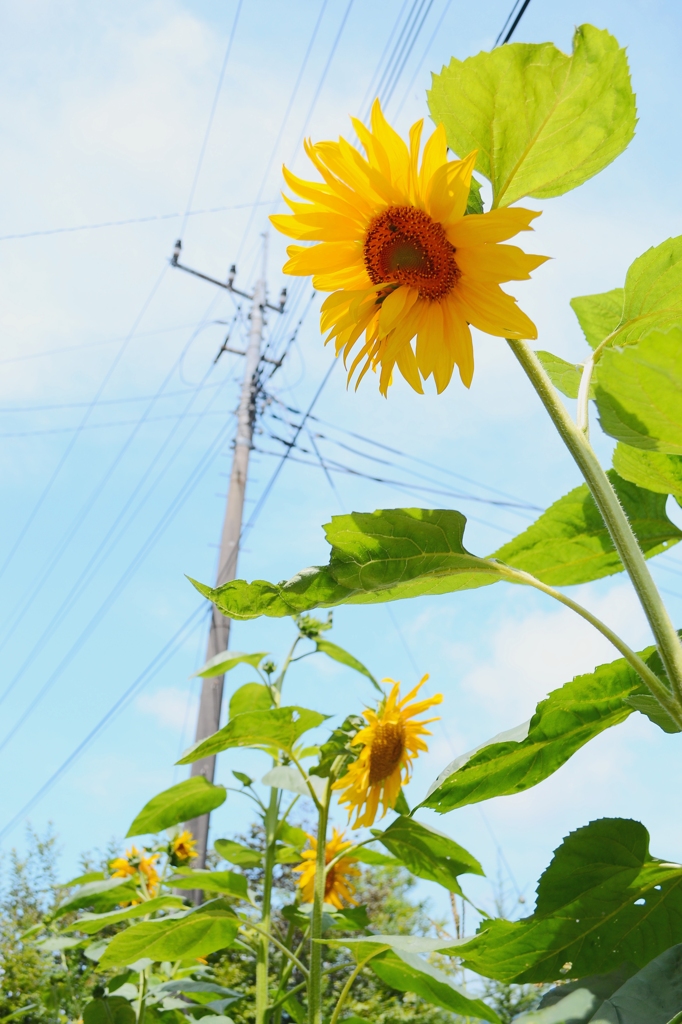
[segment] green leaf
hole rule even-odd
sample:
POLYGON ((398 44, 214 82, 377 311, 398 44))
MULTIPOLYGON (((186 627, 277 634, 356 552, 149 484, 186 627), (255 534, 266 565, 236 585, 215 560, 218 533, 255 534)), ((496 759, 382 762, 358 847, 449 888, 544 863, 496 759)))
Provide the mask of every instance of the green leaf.
MULTIPOLYGON (((609 347, 602 354, 596 392, 596 398, 602 429, 611 436, 633 447, 675 455, 682 455, 682 327, 675 327, 664 333, 656 330, 637 343, 621 349, 609 347)), ((678 317, 682 321, 682 307, 678 317)))
MULTIPOLYGON (((298 769, 292 766, 279 765, 268 771, 261 781, 263 785, 296 793, 311 800, 311 793, 306 780, 302 776, 298 769)), ((308 780, 318 800, 322 800, 326 791, 326 781, 317 777, 312 777, 308 780)))
POLYGON ((204 678, 223 675, 241 664, 248 664, 257 668, 268 652, 259 652, 251 654, 233 651, 224 651, 208 660, 191 678, 200 677, 204 678))
POLYGON ((214 847, 217 853, 225 860, 237 866, 248 868, 255 867, 261 864, 262 860, 262 856, 261 852, 228 839, 219 839, 214 842, 214 847))
POLYGON ((126 919, 151 915, 160 910, 183 908, 183 899, 173 896, 160 896, 133 906, 100 914, 85 914, 70 925, 66 930, 71 931, 77 930, 89 934, 93 934, 110 925, 126 919))
POLYGON ((503 920, 485 921, 478 936, 456 949, 466 968, 508 983, 542 982, 612 970, 627 959, 640 968, 682 939, 682 865, 668 863, 650 856, 648 831, 637 821, 605 817, 571 833, 556 851, 553 860, 539 881, 535 913, 516 922, 503 920))
POLYGON ((664 952, 627 981, 601 1005, 590 1021, 594 1024, 667 1024, 671 1024, 682 1005, 682 945, 678 944, 664 952))
POLYGON ((204 905, 187 914, 159 921, 145 922, 135 925, 115 935, 99 962, 101 968, 130 965, 143 958, 158 962, 179 960, 199 957, 233 945, 240 923, 233 915, 221 909, 215 909, 208 905, 204 905))
POLYGON ((269 750, 275 747, 291 754, 294 745, 301 735, 320 724, 328 717, 317 712, 296 706, 291 706, 267 710, 243 713, 230 720, 222 729, 188 749, 177 763, 187 764, 233 747, 253 747, 269 750))
MULTIPOLYGON (((644 690, 639 677, 624 659, 620 658, 610 663, 599 666, 592 672, 578 676, 552 692, 538 704, 531 721, 495 737, 449 764, 431 787, 423 805, 444 813, 465 805, 500 796, 521 792, 538 784, 556 771, 583 745, 606 729, 622 723, 634 710, 628 699, 644 690)), ((663 674, 659 657, 653 646, 639 653, 656 674, 663 674)))
POLYGON ((235 778, 242 783, 243 786, 247 787, 251 786, 254 780, 244 773, 237 771, 233 770, 232 773, 235 778))
POLYGON ((624 288, 616 288, 607 292, 577 297, 571 300, 570 304, 577 317, 588 344, 594 349, 619 326, 623 312, 624 294, 624 288))
POLYGON ((465 215, 474 214, 480 214, 484 212, 483 202, 481 194, 481 184, 472 176, 470 184, 470 189, 465 215))
POLYGON ((216 892, 246 900, 248 896, 248 883, 245 876, 231 871, 192 870, 187 869, 180 872, 170 879, 169 884, 178 889, 196 889, 211 892, 216 892))
POLYGON ((472 555, 462 546, 466 519, 461 513, 451 510, 414 509, 382 510, 334 517, 324 529, 332 548, 329 566, 305 569, 288 581, 279 583, 232 581, 215 590, 196 583, 197 589, 211 600, 223 614, 235 619, 249 619, 264 615, 276 617, 295 614, 311 608, 345 603, 370 604, 412 597, 446 593, 488 585, 502 578, 502 569, 493 562, 472 555))
POLYGON ((476 169, 489 179, 493 187, 493 207, 509 205, 524 196, 547 198, 561 195, 597 174, 622 152, 633 137, 636 120, 635 104, 625 52, 608 32, 583 24, 574 32, 572 56, 568 56, 551 44, 510 44, 461 61, 454 58, 434 79, 427 99, 433 121, 444 124, 449 147, 461 157, 477 149, 476 169))
POLYGON ((82 1016, 83 1024, 135 1024, 136 1018, 135 1010, 126 998, 119 996, 107 996, 94 999, 84 1006, 82 1016))
POLYGON ((609 974, 587 976, 577 981, 559 984, 543 996, 536 1010, 522 1014, 514 1020, 514 1024, 579 1024, 590 1021, 595 1010, 627 980, 637 970, 633 965, 625 964, 609 974))
POLYGON ((352 856, 361 863, 376 866, 393 865, 397 864, 396 858, 366 847, 362 847, 353 852, 352 856))
MULTIPOLYGON (((507 564, 531 573, 543 582, 556 587, 584 583, 624 570, 622 563, 594 500, 586 484, 582 484, 557 501, 521 534, 503 546, 492 556, 507 564)), ((645 556, 650 557, 668 549, 682 538, 682 533, 669 519, 665 511, 666 499, 621 478, 613 469, 608 474, 645 556)))
POLYGON ((682 499, 682 455, 669 455, 661 452, 641 450, 619 442, 614 452, 613 459, 614 470, 623 478, 651 491, 664 494, 673 494, 678 500, 682 499))
POLYGON ((458 876, 465 873, 484 875, 481 865, 471 854, 449 837, 413 819, 401 816, 395 819, 385 831, 371 830, 377 839, 414 875, 436 882, 449 891, 461 894, 458 876))
POLYGON ((234 692, 229 703, 229 719, 234 718, 238 715, 250 711, 269 710, 273 704, 272 696, 268 687, 260 683, 247 683, 234 692))
POLYGON ((671 734, 681 732, 682 730, 660 705, 656 698, 648 694, 638 694, 625 698, 625 702, 634 709, 645 715, 655 724, 665 732, 671 734))
MULTIPOLYGON (((583 368, 582 364, 570 363, 549 352, 538 350, 536 354, 555 387, 563 394, 570 398, 574 399, 578 398, 579 389, 583 368)), ((589 391, 589 397, 594 399, 594 382, 596 375, 596 367, 592 375, 592 381, 589 391)))
POLYGON ((358 962, 369 956, 376 949, 385 948, 368 962, 373 971, 390 986, 400 991, 414 992, 429 1002, 458 1013, 500 1024, 499 1017, 491 1008, 479 1000, 471 1000, 453 984, 449 976, 423 959, 419 954, 451 950, 453 945, 440 939, 432 939, 411 935, 367 935, 356 938, 324 939, 325 945, 347 947, 358 962))
POLYGON ((316 640, 316 648, 318 652, 324 653, 332 659, 353 669, 368 678, 379 692, 383 693, 376 679, 362 663, 352 655, 337 645, 324 639, 316 640))
POLYGON ((214 785, 200 774, 175 785, 152 798, 137 816, 128 830, 126 837, 149 833, 156 833, 180 823, 209 812, 222 805, 228 794, 223 786, 214 785))
POLYGON ((361 716, 349 715, 341 725, 332 731, 328 740, 320 747, 318 764, 310 769, 311 775, 327 778, 333 773, 338 777, 342 774, 346 766, 351 762, 357 760, 360 748, 352 746, 352 741, 360 730, 366 725, 366 720, 361 716))
POLYGON ((65 913, 80 909, 88 909, 98 912, 103 912, 118 906, 119 904, 129 902, 136 897, 136 885, 130 878, 111 878, 103 881, 96 881, 84 884, 61 903, 52 917, 60 917, 65 913))
POLYGON ((286 821, 281 821, 278 826, 276 832, 276 838, 283 841, 298 851, 302 851, 310 838, 303 829, 293 826, 286 821))
POLYGON ((106 875, 101 871, 92 871, 78 876, 62 884, 59 888, 69 888, 74 886, 81 885, 91 882, 104 880, 106 875))
POLYGON ((680 324, 682 320, 682 236, 668 239, 659 245, 651 248, 633 262, 626 275, 623 309, 614 342, 619 345, 634 343, 641 340, 653 330, 665 331, 680 324))

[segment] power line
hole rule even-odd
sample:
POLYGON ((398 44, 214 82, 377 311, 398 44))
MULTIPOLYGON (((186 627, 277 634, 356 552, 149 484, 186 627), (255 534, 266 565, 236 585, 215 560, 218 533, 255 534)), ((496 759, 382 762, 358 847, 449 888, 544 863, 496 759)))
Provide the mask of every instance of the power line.
POLYGON ((182 239, 187 223, 203 163, 225 75, 235 36, 243 0, 238 0, 225 54, 221 68, 206 128, 189 194, 184 217, 180 231, 180 236, 182 239))
POLYGON ((46 499, 76 443, 82 429, 87 422, 93 410, 125 352, 160 286, 168 268, 166 263, 151 289, 122 344, 105 374, 73 437, 67 446, 49 480, 20 531, 15 541, 0 568, 0 580, 4 574, 46 499))
POLYGON ((183 213, 168 213, 94 223, 48 229, 35 230, 27 232, 0 235, 0 241, 4 241, 78 232, 119 226, 123 226, 182 218, 207 214, 239 210, 261 205, 271 205, 272 201, 264 200, 262 201, 227 205, 197 210, 187 211, 183 213))
POLYGON ((509 42, 513 35, 531 0, 516 0, 494 44, 494 48, 501 44, 503 45, 509 42), (505 31, 512 19, 514 19, 509 29, 505 36, 505 31), (521 3, 520 9, 514 18, 514 14, 521 3))
POLYGON ((445 4, 431 36, 414 71, 411 79, 407 87, 395 114, 396 119, 398 118, 428 55, 440 30, 442 24, 451 6, 452 0, 446 0, 445 4))
POLYGON ((414 23, 412 31, 412 36, 404 46, 397 60, 396 66, 393 70, 391 77, 385 88, 384 99, 384 104, 388 105, 393 95, 395 89, 419 36, 433 4, 433 0, 422 0, 422 3, 414 23))

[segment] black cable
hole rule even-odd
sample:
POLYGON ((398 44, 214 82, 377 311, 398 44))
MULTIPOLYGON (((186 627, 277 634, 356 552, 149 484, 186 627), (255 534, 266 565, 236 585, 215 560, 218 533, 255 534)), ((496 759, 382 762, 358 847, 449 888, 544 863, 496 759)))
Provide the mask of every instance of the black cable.
POLYGON ((429 52, 439 32, 446 15, 448 12, 453 0, 446 0, 445 4, 431 36, 423 52, 420 60, 415 69, 401 101, 395 113, 395 118, 398 118, 419 74, 429 52))
POLYGON ((394 71, 391 82, 386 87, 383 99, 384 107, 389 104, 396 87, 419 36, 433 4, 433 0, 428 0, 425 10, 418 24, 414 29, 409 45, 399 59, 401 61, 394 71))
POLYGON ((516 10, 519 4, 520 0, 516 0, 510 13, 505 23, 494 44, 494 48, 501 44, 503 45, 509 42, 513 35, 531 0, 523 0, 521 7, 505 36, 504 34, 507 26, 513 17, 516 10))

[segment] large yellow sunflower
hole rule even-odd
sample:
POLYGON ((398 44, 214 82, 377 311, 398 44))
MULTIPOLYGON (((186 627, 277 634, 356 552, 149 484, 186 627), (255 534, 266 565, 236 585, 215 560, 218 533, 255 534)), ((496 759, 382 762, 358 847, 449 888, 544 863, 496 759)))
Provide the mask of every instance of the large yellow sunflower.
MULTIPOLYGON (((354 887, 352 879, 361 875, 354 857, 343 857, 327 873, 325 881, 325 902, 342 910, 344 902, 352 904, 356 902, 353 898, 354 887)), ((304 901, 312 904, 314 897, 314 888, 316 869, 317 839, 309 834, 310 848, 302 853, 303 862, 293 869, 302 875, 296 884, 301 888, 304 901)), ((353 845, 351 841, 344 840, 344 833, 334 828, 332 837, 327 843, 325 849, 325 863, 328 864, 345 849, 353 845)))
POLYGON ((380 802, 383 808, 382 815, 395 806, 401 787, 409 782, 412 770, 412 762, 420 752, 429 749, 421 737, 431 734, 424 726, 439 719, 412 720, 418 715, 442 701, 442 694, 410 704, 427 679, 427 675, 400 701, 400 683, 395 682, 390 692, 376 711, 369 709, 363 713, 369 724, 356 734, 352 745, 363 745, 358 759, 351 764, 346 774, 333 785, 334 789, 344 791, 338 802, 348 805, 349 821, 355 811, 354 829, 374 824, 380 802))
POLYGON ((273 225, 291 238, 321 245, 289 247, 285 273, 312 276, 313 287, 331 294, 322 305, 321 327, 335 343, 337 356, 343 351, 344 364, 363 332, 366 338, 353 359, 347 379, 361 366, 355 387, 371 368, 381 367, 380 390, 385 396, 395 367, 416 391, 423 392, 422 381, 432 374, 438 393, 448 386, 456 364, 463 382, 469 388, 473 374, 473 349, 469 325, 502 338, 538 338, 537 328, 500 286, 503 281, 523 281, 548 257, 528 255, 515 246, 500 245, 519 231, 532 230, 530 222, 539 212, 515 208, 465 216, 476 152, 461 160, 448 161, 444 127, 439 125, 425 144, 420 168, 419 160, 422 120, 411 127, 409 148, 385 120, 378 98, 372 109, 372 130, 351 118, 367 159, 346 141, 305 143, 305 151, 325 183, 301 180, 284 167, 285 180, 305 204, 284 198, 294 213, 270 216, 273 225))
POLYGON ((445 130, 440 124, 425 144, 420 165, 419 160, 422 120, 412 126, 409 147, 385 120, 377 99, 371 113, 371 130, 356 119, 351 119, 367 158, 344 139, 304 145, 324 183, 302 180, 284 168, 285 181, 306 203, 284 198, 294 214, 270 217, 276 228, 290 237, 320 245, 289 246, 285 274, 312 276, 315 289, 332 292, 322 305, 321 328, 346 360, 364 332, 365 338, 350 367, 349 380, 360 366, 356 387, 369 368, 381 367, 380 390, 386 396, 395 366, 416 391, 423 394, 422 381, 432 374, 439 394, 448 386, 456 363, 462 380, 468 388, 472 380, 474 363, 470 324, 489 334, 502 337, 536 339, 536 327, 499 284, 525 278, 548 257, 527 254, 517 247, 499 244, 529 227, 539 212, 511 207, 465 216, 476 152, 461 160, 448 161, 445 130))

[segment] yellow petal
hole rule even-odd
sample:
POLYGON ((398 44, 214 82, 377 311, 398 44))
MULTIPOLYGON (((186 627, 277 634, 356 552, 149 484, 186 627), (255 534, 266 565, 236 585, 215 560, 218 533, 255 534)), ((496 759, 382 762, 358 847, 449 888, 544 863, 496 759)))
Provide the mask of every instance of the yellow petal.
POLYGON ((417 289, 401 286, 392 292, 386 297, 381 305, 380 326, 381 333, 386 335, 396 326, 399 319, 407 314, 418 297, 417 289))
POLYGON ((548 260, 548 257, 526 253, 516 246, 493 243, 487 243, 479 246, 463 246, 458 248, 455 257, 458 268, 465 274, 483 282, 499 283, 511 280, 524 280, 530 278, 530 272, 548 260))
POLYGON ((518 306, 515 299, 503 291, 498 285, 480 283, 462 277, 456 290, 456 296, 466 320, 479 329, 494 336, 529 339, 533 340, 537 338, 537 330, 534 324, 518 306))
POLYGON ((481 214, 471 214, 463 217, 455 223, 448 226, 446 233, 449 241, 456 247, 474 245, 491 242, 503 242, 523 230, 533 230, 530 226, 532 220, 540 215, 541 211, 534 211, 521 208, 509 207, 507 208, 494 210, 481 214))
POLYGON ((461 380, 467 388, 471 385, 474 369, 474 356, 472 339, 470 327, 462 313, 461 308, 455 299, 449 298, 443 303, 445 331, 456 362, 458 366, 461 380))
POLYGON ((407 198, 409 186, 409 175, 410 159, 408 149, 400 135, 388 124, 382 112, 380 103, 377 98, 372 106, 371 117, 372 132, 381 145, 388 158, 390 166, 390 179, 392 184, 407 198))
POLYGON ((426 199, 426 209, 430 216, 446 227, 452 223, 457 223, 464 215, 469 197, 471 178, 477 151, 473 151, 465 159, 443 164, 436 169, 424 187, 426 199))
POLYGON ((318 245, 307 247, 293 245, 288 247, 287 253, 290 258, 283 268, 284 273, 305 276, 326 271, 347 270, 354 265, 364 267, 364 263, 362 259, 362 245, 352 242, 325 242, 318 245))

